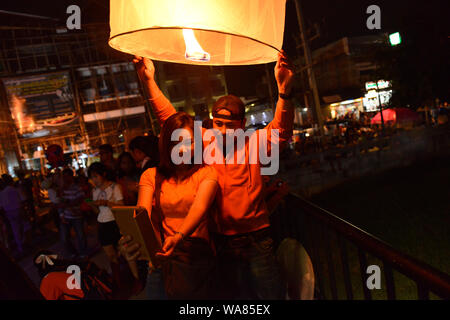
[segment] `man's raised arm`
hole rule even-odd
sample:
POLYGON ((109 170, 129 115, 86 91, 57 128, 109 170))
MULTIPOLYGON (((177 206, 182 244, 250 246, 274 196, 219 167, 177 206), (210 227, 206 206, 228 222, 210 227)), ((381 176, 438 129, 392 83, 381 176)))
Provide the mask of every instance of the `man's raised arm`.
POLYGON ((294 76, 293 66, 288 60, 283 51, 279 55, 274 71, 279 93, 279 98, 277 102, 274 118, 266 128, 267 129, 278 129, 279 133, 280 143, 289 140, 292 134, 294 115, 294 108, 290 98, 294 76))
POLYGON ((135 56, 133 60, 134 64, 135 64, 138 75, 149 98, 149 101, 157 118, 160 125, 162 125, 166 119, 170 117, 173 114, 177 112, 171 103, 164 95, 156 83, 154 76, 155 74, 155 68, 153 62, 149 59, 135 56))

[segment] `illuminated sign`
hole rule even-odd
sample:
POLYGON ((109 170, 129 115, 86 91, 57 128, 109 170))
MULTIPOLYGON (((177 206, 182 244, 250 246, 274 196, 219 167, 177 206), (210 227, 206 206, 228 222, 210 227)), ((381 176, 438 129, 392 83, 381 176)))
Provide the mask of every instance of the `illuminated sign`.
POLYGON ((370 112, 379 111, 380 101, 381 99, 381 104, 384 106, 388 104, 391 98, 392 94, 392 90, 384 90, 382 91, 370 90, 365 96, 363 99, 364 111, 366 112, 370 112))
POLYGON ((380 80, 378 80, 377 83, 373 81, 365 83, 366 91, 373 90, 381 89, 385 89, 391 87, 391 85, 390 81, 380 80), (377 86, 378 83, 378 88, 377 86))
POLYGON ((62 128, 67 129, 69 123, 73 126, 77 125, 76 119, 77 115, 74 108, 73 99, 70 82, 70 77, 68 72, 54 73, 23 77, 4 79, 3 81, 8 97, 8 101, 12 117, 16 126, 19 135, 25 138, 40 137, 51 134, 55 134, 62 128))

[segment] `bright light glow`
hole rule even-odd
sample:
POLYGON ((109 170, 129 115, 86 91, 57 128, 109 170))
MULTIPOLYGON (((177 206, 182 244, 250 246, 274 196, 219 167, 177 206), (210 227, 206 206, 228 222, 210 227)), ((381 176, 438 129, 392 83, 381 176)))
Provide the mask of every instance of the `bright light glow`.
POLYGON ((305 137, 309 137, 310 136, 308 132, 307 134, 306 132, 305 137))
POLYGON ((397 32, 389 35, 389 39, 391 46, 395 46, 401 43, 402 42, 401 37, 399 32, 397 32))
POLYGON ((33 132, 35 128, 35 123, 32 117, 26 115, 25 110, 25 99, 17 96, 13 94, 11 95, 12 111, 12 116, 16 123, 18 127, 20 135, 26 132, 33 132))
POLYGON ((210 54, 204 51, 203 49, 198 42, 196 38, 192 29, 183 29, 183 34, 184 40, 186 45, 185 58, 192 61, 202 62, 206 62, 210 61, 210 54))
POLYGON ((377 92, 376 90, 370 90, 365 96, 363 99, 363 103, 364 109, 365 112, 369 112, 378 111, 379 109, 379 100, 381 100, 382 105, 384 105, 388 104, 391 98, 392 94, 392 90, 381 90, 377 92))
POLYGON ((391 86, 391 82, 389 81, 382 80, 378 80, 376 84, 376 82, 370 81, 372 82, 367 82, 365 83, 366 91, 375 90, 377 89, 377 85, 378 83, 378 89, 385 89, 391 86))
POLYGON ((333 109, 331 111, 331 116, 333 119, 336 118, 336 111, 337 110, 333 109))
POLYGON ((354 103, 356 100, 354 99, 350 99, 352 100, 348 100, 341 102, 341 105, 350 104, 354 103))
POLYGON ((305 113, 308 109, 309 108, 304 108, 303 110, 305 113))
POLYGON ((371 90, 376 89, 377 86, 376 83, 371 81, 372 82, 367 82, 365 83, 366 91, 367 91, 371 90))
POLYGON ((378 83, 378 89, 385 89, 391 86, 390 81, 380 80, 376 83, 378 83))
POLYGON ((110 25, 110 34, 109 45, 120 51, 161 61, 189 64, 206 65, 247 65, 269 63, 277 60, 278 52, 283 46, 286 6, 286 0, 257 1, 253 0, 223 0, 219 1, 205 0, 111 0, 109 9, 110 25), (192 30, 200 45, 207 53, 193 49, 199 56, 193 55, 189 47, 188 54, 189 59, 185 57, 186 52, 182 36, 182 29, 192 30))

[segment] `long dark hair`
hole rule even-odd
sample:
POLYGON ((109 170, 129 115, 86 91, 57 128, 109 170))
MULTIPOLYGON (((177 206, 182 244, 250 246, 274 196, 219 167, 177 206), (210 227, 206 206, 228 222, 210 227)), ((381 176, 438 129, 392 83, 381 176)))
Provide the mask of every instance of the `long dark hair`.
POLYGON ((136 166, 136 163, 131 153, 125 151, 123 152, 122 152, 118 158, 118 168, 119 166, 118 173, 118 177, 121 178, 126 176, 133 177, 138 175, 138 170, 136 166), (129 173, 123 171, 121 167, 121 162, 122 162, 124 158, 128 158, 131 161, 132 165, 132 171, 129 173))
POLYGON ((103 163, 99 162, 95 162, 91 164, 88 169, 88 177, 91 178, 93 177, 91 176, 95 173, 101 176, 105 179, 107 180, 106 175, 107 177, 107 168, 103 163))
POLYGON ((171 138, 174 130, 189 127, 193 133, 194 131, 194 120, 190 115, 185 112, 177 112, 171 116, 165 121, 160 133, 159 142, 159 148, 160 160, 158 168, 158 172, 166 179, 174 177, 179 173, 183 173, 180 176, 183 180, 189 177, 202 166, 194 163, 181 165, 176 165, 172 162, 171 153, 174 146, 180 142, 176 141, 172 141, 171 138))

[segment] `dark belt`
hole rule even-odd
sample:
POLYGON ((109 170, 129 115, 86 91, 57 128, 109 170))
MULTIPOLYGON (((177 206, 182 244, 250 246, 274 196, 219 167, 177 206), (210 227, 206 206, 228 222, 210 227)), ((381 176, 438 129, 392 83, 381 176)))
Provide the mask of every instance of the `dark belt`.
POLYGON ((252 232, 240 234, 233 235, 213 234, 214 239, 220 243, 224 244, 225 243, 231 246, 241 246, 246 245, 252 242, 252 240, 256 242, 271 236, 270 226, 266 228, 262 229, 252 232))

